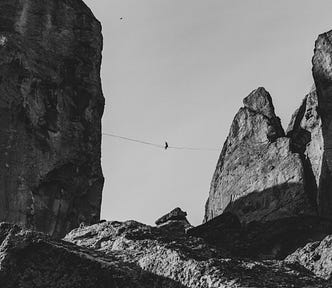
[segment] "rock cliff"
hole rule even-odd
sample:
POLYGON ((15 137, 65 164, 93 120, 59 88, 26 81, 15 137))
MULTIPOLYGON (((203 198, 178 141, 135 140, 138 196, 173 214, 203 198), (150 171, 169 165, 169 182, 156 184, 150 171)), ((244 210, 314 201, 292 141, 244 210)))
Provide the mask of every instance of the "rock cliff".
POLYGON ((318 169, 313 169, 316 177, 318 190, 317 193, 317 200, 319 208, 319 212, 322 216, 332 218, 332 133, 332 67, 331 63, 332 51, 332 45, 331 41, 332 37, 332 30, 319 36, 315 44, 315 52, 312 60, 313 66, 312 70, 316 88, 318 102, 315 107, 318 115, 317 123, 316 134, 312 134, 312 138, 316 146, 314 153, 309 154, 308 157, 314 168, 318 162, 319 164, 318 169))
POLYGON ((19 224, 58 236, 62 236, 82 222, 94 223, 99 220, 103 179, 100 162, 101 120, 104 104, 99 73, 101 60, 102 40, 100 24, 81 0, 0 0, 0 153, 2 161, 0 167, 0 220, 19 224))
POLYGON ((314 54, 312 61, 313 65, 313 75, 315 84, 311 92, 305 98, 301 106, 294 114, 290 123, 287 134, 290 138, 292 143, 292 150, 303 155, 304 163, 304 167, 306 171, 306 179, 308 186, 312 192, 312 198, 317 206, 319 215, 332 219, 332 163, 332 125, 332 66, 330 60, 332 56, 332 30, 319 36, 316 42, 314 54))
POLYGON ((311 202, 310 191, 306 190, 305 173, 302 156, 292 151, 290 139, 286 137, 279 118, 275 114, 271 96, 264 88, 259 88, 244 99, 244 107, 239 110, 234 119, 227 139, 223 147, 212 181, 208 200, 206 204, 205 221, 210 220, 224 212, 233 212, 239 217, 241 222, 248 223, 252 221, 264 221, 299 215, 316 215, 316 208, 311 202))

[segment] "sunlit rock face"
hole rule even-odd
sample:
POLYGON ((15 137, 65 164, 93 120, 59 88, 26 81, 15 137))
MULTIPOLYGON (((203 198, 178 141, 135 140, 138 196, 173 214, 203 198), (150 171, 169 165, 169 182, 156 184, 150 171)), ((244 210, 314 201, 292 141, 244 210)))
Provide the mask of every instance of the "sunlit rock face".
POLYGON ((296 152, 302 155, 305 172, 305 178, 306 186, 311 195, 313 201, 318 209, 318 213, 324 215, 323 209, 325 210, 323 201, 325 188, 320 183, 322 177, 323 161, 324 143, 322 129, 322 120, 319 111, 317 93, 314 86, 312 90, 304 99, 301 106, 293 115, 287 130, 287 136, 290 137, 291 148, 293 152, 296 152))
POLYGON ((306 172, 306 182, 312 193, 313 199, 317 206, 319 215, 328 218, 332 218, 332 169, 332 78, 332 67, 331 63, 332 51, 332 46, 331 42, 332 32, 328 32, 319 36, 315 44, 315 49, 313 59, 313 75, 315 82, 313 89, 305 98, 301 106, 294 114, 288 129, 287 135, 290 137, 293 151, 303 154, 306 172))
MULTIPOLYGON (((318 172, 316 172, 317 188, 318 186, 317 197, 320 215, 327 217, 332 218, 332 135, 332 65, 331 61, 332 57, 332 30, 319 36, 316 42, 314 56, 312 60, 313 64, 313 75, 315 82, 318 102, 316 106, 317 116, 318 114, 317 129, 320 132, 319 139, 315 139, 315 135, 312 135, 312 139, 316 142, 320 141, 318 146, 314 153, 320 157, 319 161, 318 172)), ((315 165, 315 158, 309 157, 310 161, 315 165)))
POLYGON ((316 215, 316 210, 305 184, 305 171, 302 157, 299 153, 295 153, 291 150, 290 139, 286 137, 280 123, 280 119, 276 116, 270 94, 263 88, 257 88, 244 101, 244 107, 239 110, 234 119, 227 139, 222 150, 212 181, 208 200, 206 204, 205 221, 210 220, 226 211, 236 214, 242 223, 248 223, 252 221, 264 221, 299 215, 316 215))
POLYGON ((101 27, 86 5, 80 0, 0 0, 0 153, 1 157, 0 170, 0 220, 16 223, 61 237, 81 222, 94 223, 99 219, 103 178, 100 162, 101 146, 101 120, 104 104, 99 73, 100 69, 102 44, 101 27))

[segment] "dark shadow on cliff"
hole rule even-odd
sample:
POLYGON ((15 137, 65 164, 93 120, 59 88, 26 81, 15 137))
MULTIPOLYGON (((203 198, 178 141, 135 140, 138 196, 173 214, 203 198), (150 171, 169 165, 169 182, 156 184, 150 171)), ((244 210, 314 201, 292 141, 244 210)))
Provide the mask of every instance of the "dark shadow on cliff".
POLYGON ((300 123, 305 116, 305 111, 306 107, 304 102, 300 108, 294 123, 294 130, 290 131, 287 135, 290 139, 290 148, 293 153, 298 153, 300 156, 302 164, 303 164, 304 176, 305 191, 308 196, 310 203, 316 210, 318 214, 317 201, 317 185, 315 177, 310 159, 305 155, 305 153, 307 146, 312 140, 311 133, 308 131, 302 128, 300 123))
POLYGON ((299 196, 296 200, 292 195, 292 191, 303 190, 303 185, 295 183, 285 183, 285 184, 272 187, 263 191, 256 191, 251 193, 236 200, 228 205, 224 213, 207 222, 188 231, 188 235, 201 237, 211 244, 230 251, 232 255, 240 257, 247 257, 257 259, 283 259, 298 248, 303 246, 308 242, 321 240, 327 235, 332 233, 332 223, 330 220, 318 217, 314 206, 308 211, 309 200, 303 201, 303 194, 294 194, 299 196), (246 219, 242 225, 235 219, 236 215, 241 219, 246 219), (307 215, 302 209, 306 208, 307 215), (259 219, 259 221, 252 221, 255 219, 259 219), (307 212, 312 211, 311 215, 307 212))
POLYGON ((328 164, 328 158, 332 159, 332 149, 327 147, 324 148, 325 152, 323 155, 321 173, 319 181, 319 186, 318 203, 320 203, 319 211, 320 215, 323 215, 327 217, 331 217, 332 219, 332 211, 331 207, 332 203, 332 180, 331 182, 332 177, 330 168, 328 164))
POLYGON ((314 206, 310 201, 308 196, 306 200, 307 193, 303 193, 304 187, 302 183, 283 183, 283 184, 270 187, 261 191, 254 191, 249 194, 242 196, 235 200, 230 202, 225 209, 224 212, 231 212, 235 214, 240 218, 242 223, 249 223, 253 221, 265 221, 300 215, 318 215, 314 206))

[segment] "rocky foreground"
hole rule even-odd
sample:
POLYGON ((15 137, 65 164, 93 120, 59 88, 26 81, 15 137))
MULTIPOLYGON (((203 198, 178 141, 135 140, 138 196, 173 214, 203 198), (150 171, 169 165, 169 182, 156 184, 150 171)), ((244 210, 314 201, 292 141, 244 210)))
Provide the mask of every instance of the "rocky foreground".
POLYGON ((184 227, 172 220, 165 225, 152 227, 134 221, 120 222, 106 222, 76 229, 70 233, 62 240, 55 240, 44 234, 22 229, 17 226, 4 223, 0 224, 0 279, 1 287, 35 287, 87 288, 98 287, 117 288, 182 287, 210 287, 253 287, 331 287, 332 282, 319 278, 309 271, 297 264, 274 260, 264 261, 230 258, 228 252, 209 245, 200 238, 189 236, 184 233, 184 227))

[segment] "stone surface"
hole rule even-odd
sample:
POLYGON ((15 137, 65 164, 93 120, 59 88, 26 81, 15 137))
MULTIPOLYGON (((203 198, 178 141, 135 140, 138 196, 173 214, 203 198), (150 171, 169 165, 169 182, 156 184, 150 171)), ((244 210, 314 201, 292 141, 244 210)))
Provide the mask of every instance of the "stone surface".
POLYGON ((101 61, 102 40, 100 23, 96 20, 86 5, 80 0, 0 0, 0 154, 2 160, 0 164, 0 220, 16 223, 58 236, 62 236, 81 222, 94 223, 99 220, 103 179, 100 162, 101 120, 104 104, 99 73, 101 61))
POLYGON ((74 245, 64 241, 56 241, 41 233, 32 232, 10 224, 2 223, 0 227, 0 280, 2 288, 14 288, 18 287, 31 288, 96 288, 131 288, 164 287, 175 287, 182 288, 183 286, 176 281, 158 276, 142 270, 139 266, 133 263, 122 261, 121 256, 117 251, 106 254, 100 253, 92 249, 90 250, 74 245))
POLYGON ((164 215, 155 221, 155 224, 158 225, 162 224, 170 220, 186 220, 187 213, 181 210, 181 208, 177 207, 168 213, 164 215))
POLYGON ((126 222, 107 222, 87 227, 76 229, 67 235, 65 240, 107 256, 116 254, 121 261, 135 265, 155 276, 174 281, 172 285, 166 286, 159 284, 150 287, 216 288, 225 287, 229 288, 242 287, 327 287, 332 283, 315 278, 312 274, 296 265, 285 263, 281 261, 260 261, 233 259, 227 257, 227 251, 219 250, 207 244, 201 239, 183 234, 174 234, 160 227, 152 227, 133 221, 126 222))
POLYGON ((332 115, 332 66, 330 60, 332 56, 332 30, 319 36, 315 44, 315 49, 312 61, 313 65, 313 75, 315 83, 311 92, 305 98, 301 106, 294 114, 290 123, 287 134, 291 139, 291 144, 292 150, 301 154, 304 164, 307 186, 311 191, 310 195, 317 208, 319 215, 325 217, 332 218, 332 155, 332 115))
POLYGON ((316 205, 318 212, 321 216, 326 216, 324 205, 324 193, 325 187, 320 184, 322 177, 324 142, 322 130, 322 120, 319 111, 317 93, 314 86, 310 93, 304 99, 301 106, 293 115, 287 130, 287 136, 290 137, 291 149, 294 152, 299 153, 302 159, 304 166, 306 186, 312 201, 316 205))
MULTIPOLYGON (((318 201, 319 211, 322 216, 332 218, 332 157, 332 78, 332 67, 331 63, 332 51, 332 45, 331 41, 332 37, 332 30, 319 36, 315 44, 315 52, 312 60, 313 64, 313 75, 316 87, 318 102, 317 113, 321 119, 319 124, 321 136, 324 139, 319 144, 320 151, 317 148, 315 152, 319 154, 320 160, 320 169, 318 187, 318 201)), ((319 139, 315 139, 317 143, 319 139)))
POLYGON ((290 264, 279 261, 258 261, 226 258, 227 252, 220 250, 208 245, 201 239, 171 232, 164 228, 148 226, 134 221, 120 222, 113 221, 88 226, 74 230, 66 236, 65 241, 55 240, 44 234, 30 231, 11 224, 0 223, 0 282, 2 288, 14 288, 18 287, 31 288, 93 288, 97 287, 104 288, 204 288, 273 287, 323 288, 331 287, 331 282, 320 279, 299 265, 290 264))
POLYGON ((201 225, 188 230, 187 234, 191 236, 200 237, 210 244, 228 251, 232 257, 243 257, 260 260, 269 259, 283 259, 297 249, 309 242, 321 240, 326 236, 332 233, 332 221, 313 216, 300 216, 280 219, 264 222, 252 222, 246 225, 241 226, 239 221, 236 216, 229 213, 224 213, 201 225))
POLYGON ((314 273, 319 277, 326 279, 330 279, 332 276, 332 235, 329 235, 321 241, 318 241, 309 243, 302 248, 300 248, 286 258, 287 263, 298 263, 302 265, 314 273))
POLYGON ((305 173, 303 163, 300 155, 291 151, 289 138, 284 137, 284 132, 279 119, 275 114, 271 98, 268 92, 263 88, 259 88, 244 99, 244 107, 240 109, 234 119, 227 139, 222 150, 212 181, 208 200, 206 204, 205 221, 212 219, 226 211, 236 214, 241 222, 248 223, 252 221, 266 221, 280 218, 306 214, 315 215, 316 211, 305 185, 305 173))

